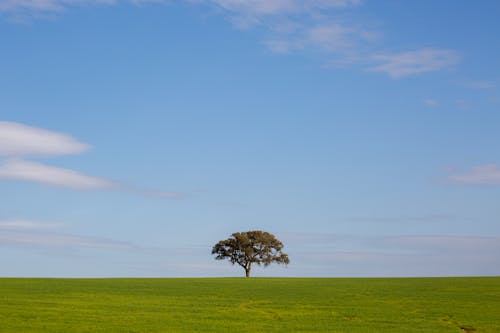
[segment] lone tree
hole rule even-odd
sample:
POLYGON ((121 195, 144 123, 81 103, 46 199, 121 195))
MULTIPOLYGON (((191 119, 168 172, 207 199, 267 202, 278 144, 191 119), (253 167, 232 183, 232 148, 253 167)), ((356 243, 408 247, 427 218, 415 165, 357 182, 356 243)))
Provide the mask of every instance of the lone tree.
POLYGON ((228 259, 233 265, 237 264, 245 269, 246 277, 250 277, 251 266, 254 262, 258 265, 264 264, 265 267, 274 262, 281 264, 288 264, 289 260, 288 255, 282 252, 283 245, 274 235, 264 231, 250 231, 233 233, 231 237, 225 240, 222 240, 215 244, 212 250, 212 254, 216 255, 215 260, 221 260, 228 259))

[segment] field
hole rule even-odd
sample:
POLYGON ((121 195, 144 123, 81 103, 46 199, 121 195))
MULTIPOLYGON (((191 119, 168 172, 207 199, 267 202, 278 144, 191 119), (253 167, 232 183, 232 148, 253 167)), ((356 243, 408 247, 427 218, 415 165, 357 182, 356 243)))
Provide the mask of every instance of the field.
POLYGON ((484 278, 347 279, 226 278, 214 279, 26 279, 8 278, 0 279, 0 332, 18 333, 25 332, 193 332, 395 332, 500 332, 500 277, 484 278))

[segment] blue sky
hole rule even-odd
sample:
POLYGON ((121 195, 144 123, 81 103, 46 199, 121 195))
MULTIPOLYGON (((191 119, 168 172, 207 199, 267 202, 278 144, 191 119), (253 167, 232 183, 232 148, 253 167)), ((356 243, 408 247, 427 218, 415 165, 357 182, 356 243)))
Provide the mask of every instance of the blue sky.
POLYGON ((498 42, 500 5, 497 1, 463 2, 450 1, 278 0, 115 1, 111 0, 0 0, 0 252, 1 276, 241 276, 241 268, 212 259, 211 246, 236 231, 263 229, 273 233, 284 242, 291 264, 255 270, 258 276, 403 276, 500 275, 500 155, 500 46, 498 42))

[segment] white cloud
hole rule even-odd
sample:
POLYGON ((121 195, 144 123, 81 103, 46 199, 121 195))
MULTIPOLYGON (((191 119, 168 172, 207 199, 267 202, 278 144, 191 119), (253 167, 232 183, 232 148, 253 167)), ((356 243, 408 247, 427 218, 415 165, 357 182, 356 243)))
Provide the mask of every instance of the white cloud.
POLYGON ((447 49, 439 49, 425 48, 414 51, 410 51, 392 54, 387 54, 377 55, 373 57, 374 62, 379 64, 370 68, 371 71, 380 72, 387 74, 393 78, 398 78, 434 71, 440 70, 444 68, 449 67, 458 63, 460 58, 456 51, 447 49))
POLYGON ((268 35, 264 43, 272 52, 284 54, 297 50, 320 51, 326 59, 326 63, 359 65, 368 64, 370 71, 386 73, 393 78, 398 78, 445 69, 459 62, 460 58, 456 51, 447 49, 429 48, 390 54, 376 54, 373 43, 380 39, 381 33, 368 26, 366 22, 356 20, 347 9, 360 5, 362 1, 326 1, 279 0, 275 1, 257 0, 200 0, 199 2, 216 4, 228 14, 230 19, 236 26, 246 28, 258 26, 266 30, 268 35))
POLYGON ((48 166, 40 163, 31 162, 20 160, 10 160, 1 165, 0 163, 0 179, 29 181, 36 182, 48 185, 80 190, 101 189, 114 187, 116 185, 112 182, 105 179, 85 175, 72 170, 48 166))
POLYGON ((73 170, 49 166, 44 164, 23 160, 22 157, 31 156, 50 156, 74 154, 78 154, 87 151, 90 146, 80 142, 69 135, 44 129, 33 127, 18 123, 1 121, 0 124, 0 156, 6 156, 10 158, 0 162, 0 179, 11 180, 31 181, 49 185, 81 190, 109 188, 114 186, 113 182, 101 178, 85 175, 73 170))
MULTIPOLYGON (((185 2, 194 3, 208 3, 216 5, 225 10, 242 15, 276 15, 297 12, 314 9, 323 9, 345 7, 359 4, 361 0, 184 0, 185 2)), ((115 4, 121 2, 127 2, 136 4, 140 4, 150 2, 164 2, 168 3, 169 0, 0 0, 0 12, 17 12, 21 11, 42 12, 59 11, 63 10, 67 7, 78 5, 106 5, 115 4)))
POLYGON ((357 24, 353 24, 347 19, 341 20, 334 18, 334 12, 359 5, 361 1, 349 0, 312 0, 308 1, 296 0, 280 0, 276 1, 258 0, 212 0, 208 2, 214 3, 225 10, 231 21, 238 27, 248 28, 254 26, 263 27, 267 32, 268 37, 264 43, 272 52, 281 53, 288 53, 293 50, 314 49, 331 54, 342 54, 360 44, 361 39, 363 42, 376 39, 378 32, 360 28, 357 24))
POLYGON ((49 156, 77 154, 87 151, 90 146, 79 141, 67 134, 29 126, 13 122, 0 121, 0 156, 5 158, 0 160, 0 180, 13 180, 35 182, 47 185, 78 190, 114 189, 137 193, 148 196, 169 199, 179 199, 184 198, 183 194, 175 192, 140 189, 127 185, 119 184, 110 180, 83 174, 73 170, 51 166, 37 162, 27 161, 24 157, 49 156))
POLYGON ((28 229, 46 229, 59 228, 65 226, 65 224, 59 223, 50 223, 40 222, 25 220, 5 220, 0 222, 0 229, 17 229, 21 230, 28 229))
POLYGON ((500 271, 499 265, 500 237, 491 236, 461 235, 374 235, 370 236, 354 235, 297 233, 293 234, 283 233, 283 239, 287 247, 287 252, 293 260, 292 271, 303 272, 314 275, 332 276, 332 269, 323 269, 319 267, 335 267, 333 275, 338 276, 441 276, 474 275, 498 275, 500 271))
POLYGON ((278 40, 269 40, 263 43, 268 47, 268 49, 275 53, 285 54, 290 52, 296 49, 299 49, 303 47, 303 43, 299 42, 300 41, 278 40))
POLYGON ((458 184, 475 185, 500 185, 500 166, 495 164, 486 164, 477 166, 466 172, 450 175, 448 177, 449 180, 453 182, 458 184))
POLYGON ((133 247, 129 243, 94 237, 82 236, 69 234, 50 232, 26 231, 19 231, 1 230, 0 228, 0 245, 31 247, 36 247, 59 248, 63 247, 68 248, 128 248, 133 247))
POLYGON ((245 15, 269 15, 297 10, 297 1, 291 0, 277 0, 273 1, 265 0, 209 0, 213 3, 228 11, 235 12, 245 15))
POLYGON ((74 154, 78 154, 88 150, 90 146, 80 142, 66 134, 33 127, 13 122, 0 121, 0 156, 48 156, 74 154))
POLYGON ((308 38, 310 42, 326 50, 333 52, 337 52, 353 46, 354 42, 353 34, 354 30, 339 24, 331 24, 329 25, 324 25, 313 28, 309 30, 308 34, 308 38))
MULTIPOLYGON (((385 73, 394 78, 399 78, 444 69, 459 62, 459 55, 455 50, 426 48, 418 50, 389 54, 377 53, 372 43, 380 39, 381 33, 373 29, 373 25, 362 19, 355 19, 352 9, 361 4, 362 0, 183 0, 178 2, 200 6, 204 5, 212 9, 216 8, 216 12, 224 16, 237 27, 246 29, 258 27, 266 35, 264 43, 271 52, 284 54, 296 51, 319 52, 324 58, 325 64, 356 65, 368 66, 370 71, 385 73)), ((0 12, 33 14, 60 11, 68 6, 123 3, 139 4, 148 3, 168 3, 172 0, 0 0, 0 12)), ((490 85, 483 82, 475 85, 483 88, 490 85)))
POLYGON ((372 44, 378 37, 379 33, 375 31, 371 31, 354 26, 347 23, 333 22, 324 22, 311 26, 301 26, 293 31, 279 34, 269 39, 264 43, 272 52, 284 54, 299 50, 314 51, 330 59, 334 59, 333 64, 354 64, 363 62, 365 57, 360 55, 361 50, 372 44))
POLYGON ((232 24, 238 28, 246 29, 256 27, 265 28, 270 34, 269 40, 281 40, 277 37, 285 37, 275 35, 276 32, 293 32, 304 35, 307 30, 311 27, 322 22, 329 21, 330 14, 334 11, 345 10, 359 5, 361 1, 355 0, 275 0, 271 1, 267 0, 196 0, 191 2, 215 6, 232 24))
POLYGON ((31 13, 40 12, 47 12, 60 11, 65 9, 66 7, 74 5, 88 5, 111 4, 118 2, 118 0, 50 0, 0 0, 0 12, 33 12, 31 13))
POLYGON ((400 78, 444 69, 456 64, 461 60, 458 54, 455 50, 435 48, 423 48, 418 50, 389 54, 376 54, 374 43, 380 39, 381 33, 359 20, 355 20, 351 14, 345 10, 360 4, 360 1, 310 1, 288 0, 273 1, 257 0, 211 0, 227 12, 231 20, 236 26, 247 28, 254 26, 259 26, 267 31, 268 37, 264 44, 273 52, 283 54, 298 50, 318 51, 327 59, 326 63, 358 65, 364 64, 370 66, 370 71, 386 73, 393 78, 400 78))
POLYGON ((208 1, 217 5, 226 10, 242 15, 279 15, 287 13, 294 13, 315 10, 322 10, 332 8, 339 8, 357 5, 361 2, 358 0, 271 0, 208 0, 208 1))
POLYGON ((185 194, 177 192, 163 191, 142 190, 141 190, 139 190, 141 194, 148 196, 160 198, 171 199, 183 199, 187 196, 185 194))
POLYGON ((491 89, 496 87, 495 83, 490 81, 468 81, 463 83, 464 86, 469 88, 476 89, 491 89))
POLYGON ((430 107, 434 107, 438 106, 439 102, 437 100, 430 98, 428 99, 423 100, 423 102, 425 105, 430 107))
POLYGON ((398 248, 405 247, 403 248, 412 249, 423 252, 429 251, 433 253, 444 253, 441 251, 446 251, 446 253, 464 254, 471 253, 498 253, 500 250, 500 237, 470 236, 459 235, 455 236, 449 235, 431 235, 425 236, 418 235, 414 236, 403 236, 394 238, 388 241, 398 248))

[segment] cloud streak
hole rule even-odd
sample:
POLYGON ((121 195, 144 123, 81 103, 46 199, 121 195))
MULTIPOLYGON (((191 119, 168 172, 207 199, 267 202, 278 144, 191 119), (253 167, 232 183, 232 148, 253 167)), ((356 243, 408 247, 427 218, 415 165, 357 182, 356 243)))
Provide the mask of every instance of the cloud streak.
POLYGON ((327 249, 328 245, 335 246, 338 251, 345 252, 361 251, 361 249, 368 250, 373 253, 387 253, 411 255, 446 254, 451 255, 451 254, 460 255, 486 253, 498 253, 500 250, 500 237, 465 235, 376 235, 366 236, 342 234, 299 232, 293 233, 284 233, 284 238, 291 244, 299 244, 308 246, 311 248, 316 248, 327 249))
POLYGON ((74 154, 79 154, 91 149, 89 145, 80 142, 69 135, 29 126, 13 122, 0 121, 0 156, 50 156, 74 154))
POLYGON ((133 246, 126 242, 121 242, 103 238, 83 236, 61 233, 51 232, 4 230, 0 230, 0 245, 28 247, 59 248, 130 248, 133 246))
POLYGON ((463 235, 366 235, 319 233, 302 232, 304 233, 284 233, 283 238, 295 267, 291 266, 292 274, 294 270, 298 272, 307 271, 316 276, 331 276, 331 271, 323 267, 335 267, 335 276, 442 276, 473 275, 499 275, 500 262, 497 254, 500 250, 500 237, 488 236, 463 235))
POLYGON ((35 14, 33 13, 50 12, 59 12, 70 6, 79 5, 105 5, 114 4, 118 2, 117 0, 0 0, 0 12, 13 13, 17 13, 21 12, 35 14))
POLYGON ((72 170, 54 167, 38 163, 19 160, 10 160, 0 166, 0 179, 9 180, 16 180, 36 182, 42 184, 79 190, 106 189, 116 187, 114 183, 108 180, 83 174, 72 170))
POLYGON ((456 51, 447 49, 442 49, 424 48, 419 50, 388 54, 375 55, 372 59, 379 64, 370 68, 370 71, 384 73, 393 78, 400 78, 408 76, 420 74, 433 71, 437 71, 449 67, 458 63, 460 58, 456 51))
POLYGON ((446 69, 460 62, 460 55, 455 50, 439 48, 423 48, 410 51, 403 51, 391 53, 381 53, 376 51, 378 41, 382 33, 355 20, 349 11, 362 3, 358 1, 303 1, 293 0, 271 1, 233 0, 213 0, 212 2, 223 8, 230 16, 230 20, 239 27, 263 26, 267 31, 269 37, 264 43, 272 52, 284 54, 295 51, 314 50, 321 52, 324 57, 337 64, 363 65, 368 67, 368 71, 386 74, 395 79, 446 69))
POLYGON ((467 81, 462 83, 462 85, 468 88, 475 89, 491 89, 496 87, 496 85, 494 82, 490 81, 481 80, 479 81, 467 81))
POLYGON ((107 179, 84 174, 74 170, 52 166, 37 162, 29 161, 25 158, 35 157, 79 154, 91 149, 89 145, 78 141, 70 135, 13 122, 0 121, 0 180, 6 180, 32 182, 51 186, 77 190, 119 190, 154 197, 168 199, 180 199, 185 197, 180 193, 169 191, 146 190, 123 184, 107 179))
POLYGON ((257 27, 263 29, 267 35, 263 44, 276 53, 290 53, 294 51, 314 50, 323 53, 329 57, 343 58, 347 57, 352 58, 352 54, 360 51, 366 43, 370 43, 378 38, 379 33, 349 19, 347 14, 343 19, 337 18, 337 13, 343 13, 360 5, 362 1, 352 0, 312 0, 308 1, 296 0, 279 0, 275 1, 255 0, 213 0, 202 2, 216 5, 223 9, 223 13, 236 27, 248 29, 257 27))
POLYGON ((89 145, 80 142, 71 136, 67 134, 29 126, 18 123, 1 121, 0 126, 0 156, 7 157, 4 161, 0 161, 0 179, 7 180, 16 180, 34 182, 42 184, 79 190, 102 189, 115 187, 114 183, 108 180, 83 174, 73 170, 55 167, 35 162, 25 160, 26 157, 54 156, 63 155, 80 154, 90 149, 89 145))
POLYGON ((201 2, 213 4, 224 10, 233 16, 237 22, 258 23, 262 23, 262 19, 273 16, 281 16, 289 14, 299 14, 310 13, 332 9, 337 9, 355 6, 360 4, 361 0, 275 0, 271 1, 267 0, 203 0, 201 2))
POLYGON ((491 185, 500 186, 500 165, 494 164, 485 164, 483 165, 476 166, 465 172, 461 173, 453 174, 448 176, 448 180, 455 184, 472 185, 491 185))
POLYGON ((439 102, 437 100, 430 98, 423 100, 423 102, 426 106, 431 107, 435 107, 439 105, 439 102))
POLYGON ((268 37, 264 43, 272 52, 284 54, 295 51, 312 50, 322 53, 324 57, 337 64, 363 65, 368 67, 369 71, 385 74, 395 79, 446 69, 460 62, 460 55, 454 50, 439 48, 423 48, 410 51, 403 51, 391 53, 381 53, 376 51, 378 41, 382 33, 370 27, 365 23, 359 20, 355 20, 352 10, 361 4, 361 1, 326 1, 279 0, 275 1, 255 0, 213 0, 200 2, 214 4, 223 9, 230 21, 240 28, 263 27, 267 32, 268 37))
POLYGON ((23 220, 0 220, 0 245, 24 247, 53 248, 129 248, 133 246, 129 243, 102 238, 76 235, 57 232, 58 229, 67 225, 60 223, 52 223, 23 220))
MULTIPOLYGON (((264 32, 264 45, 273 53, 286 54, 296 51, 321 54, 326 64, 349 65, 367 68, 369 72, 383 73, 395 79, 443 70, 459 63, 460 57, 457 51, 443 48, 422 48, 414 50, 389 53, 378 52, 381 45, 377 45, 382 33, 373 28, 373 25, 362 19, 355 19, 355 9, 363 4, 360 0, 183 0, 178 2, 206 8, 223 16, 237 28, 246 30, 259 29, 264 32)), ((18 13, 47 13, 60 11, 67 7, 79 5, 110 5, 120 3, 142 4, 147 3, 169 3, 169 0, 0 0, 0 12, 13 14, 18 13)))
MULTIPOLYGON (((183 0, 186 2, 199 4, 204 3, 215 5, 224 10, 235 14, 247 16, 276 15, 280 15, 288 13, 294 13, 318 9, 340 8, 359 4, 361 0, 183 0)), ((103 5, 111 5, 126 2, 136 4, 140 4, 149 2, 158 3, 168 3, 170 0, 0 0, 0 12, 17 12, 21 11, 42 12, 61 11, 68 7, 74 6, 103 5)))
POLYGON ((59 223, 48 223, 40 222, 25 220, 5 220, 0 222, 0 229, 16 229, 20 230, 45 229, 50 229, 59 228, 65 226, 65 224, 59 223))

